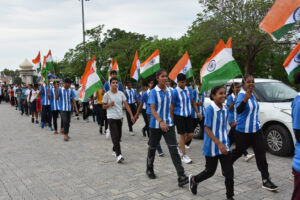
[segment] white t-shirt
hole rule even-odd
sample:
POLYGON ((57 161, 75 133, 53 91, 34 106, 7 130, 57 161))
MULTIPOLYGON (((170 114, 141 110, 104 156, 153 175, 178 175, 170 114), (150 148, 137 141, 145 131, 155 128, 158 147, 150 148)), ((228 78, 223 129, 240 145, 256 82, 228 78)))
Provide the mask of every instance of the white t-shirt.
POLYGON ((75 101, 79 101, 80 89, 76 90, 77 89, 72 90, 74 91, 75 97, 75 101))
POLYGON ((34 91, 36 90, 32 90, 30 102, 32 102, 37 98, 39 91, 39 90, 34 91))
POLYGON ((103 103, 107 103, 106 104, 111 102, 114 101, 114 106, 111 106, 107 108, 107 118, 110 119, 119 119, 123 118, 123 114, 122 105, 126 100, 126 98, 123 92, 119 91, 116 92, 118 93, 113 93, 110 91, 105 93, 103 99, 103 103))
POLYGON ((27 89, 25 93, 25 96, 27 96, 27 102, 29 102, 30 91, 33 89, 27 89))

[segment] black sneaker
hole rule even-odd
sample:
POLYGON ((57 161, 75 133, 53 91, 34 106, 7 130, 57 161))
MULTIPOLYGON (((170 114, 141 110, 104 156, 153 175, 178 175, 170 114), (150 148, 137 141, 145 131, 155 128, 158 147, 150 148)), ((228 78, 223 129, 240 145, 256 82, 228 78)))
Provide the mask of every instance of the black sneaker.
POLYGON ((39 124, 39 122, 40 121, 36 120, 36 124, 39 124))
POLYGON ((198 185, 194 180, 194 178, 192 174, 190 175, 189 176, 189 188, 190 192, 192 192, 195 196, 197 193, 197 185, 198 185))
POLYGON ((99 128, 99 132, 102 136, 103 133, 102 126, 100 126, 99 128))
POLYGON ((185 175, 183 175, 179 177, 178 180, 178 186, 181 187, 182 187, 188 183, 189 183, 189 178, 185 175))
POLYGON ((263 180, 263 183, 262 188, 270 191, 276 191, 280 188, 277 186, 273 183, 272 183, 270 179, 267 179, 263 180))
POLYGON ((34 122, 34 118, 33 117, 31 121, 32 121, 33 124, 34 122))
POLYGON ((234 200, 234 198, 233 197, 229 197, 229 198, 226 199, 228 200, 234 200))
POLYGON ((155 176, 153 168, 151 168, 147 167, 146 173, 149 178, 151 179, 155 179, 156 178, 156 174, 155 176))

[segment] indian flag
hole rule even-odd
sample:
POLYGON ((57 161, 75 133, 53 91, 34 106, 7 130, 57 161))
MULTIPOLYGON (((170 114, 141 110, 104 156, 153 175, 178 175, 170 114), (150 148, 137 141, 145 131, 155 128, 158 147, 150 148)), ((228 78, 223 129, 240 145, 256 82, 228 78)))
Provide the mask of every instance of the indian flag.
POLYGON ((91 62, 90 59, 87 63, 85 70, 81 78, 80 83, 82 86, 85 82, 86 77, 87 79, 87 73, 89 73, 90 68, 92 65, 91 66, 91 62))
POLYGON ((89 61, 88 63, 89 64, 85 67, 88 68, 88 72, 82 77, 83 81, 82 80, 83 84, 80 91, 79 98, 80 101, 84 101, 86 99, 90 97, 94 94, 94 92, 98 91, 98 90, 103 88, 103 85, 101 81, 101 76, 96 67, 95 55, 90 63, 89 61))
POLYGON ((110 72, 113 71, 117 71, 117 75, 119 79, 119 71, 118 73, 119 70, 117 61, 116 59, 113 66, 112 63, 114 62, 112 61, 111 61, 111 65, 110 66, 109 69, 111 69, 112 70, 108 71, 108 80, 110 77, 110 72), (111 68, 110 68, 111 66, 112 66, 113 67, 111 68))
POLYGON ((276 1, 267 14, 264 18, 260 25, 260 29, 264 30, 265 31, 269 34, 270 34, 273 39, 277 39, 278 40, 284 36, 289 30, 291 30, 295 23, 299 22, 300 20, 300 0, 276 0, 276 1))
POLYGON ((111 62, 108 69, 106 77, 108 79, 110 75, 111 70, 112 72, 113 64, 113 58, 111 58, 111 62))
POLYGON ((187 51, 186 51, 182 58, 181 58, 172 70, 169 75, 169 78, 175 82, 177 83, 177 78, 178 74, 182 73, 185 74, 187 79, 193 76, 193 74, 191 62, 187 51))
POLYGON ((146 78, 150 76, 156 72, 160 67, 160 61, 159 50, 157 49, 149 58, 140 65, 140 71, 141 77, 145 79, 146 78))
POLYGON ((298 42, 297 46, 296 46, 285 61, 283 65, 284 66, 286 71, 288 74, 288 78, 290 82, 293 82, 294 78, 293 77, 295 72, 300 71, 300 42, 298 42))
POLYGON ((130 76, 131 78, 136 80, 137 82, 139 79, 139 74, 140 66, 140 62, 138 57, 138 53, 137 50, 132 64, 132 65, 130 73, 130 76))
POLYGON ((34 67, 35 66, 38 73, 41 71, 41 57, 40 52, 39 50, 37 57, 31 61, 34 63, 34 67))
POLYGON ((50 49, 46 57, 46 69, 49 71, 54 68, 54 65, 52 57, 51 51, 50 49))
POLYGON ((230 37, 227 42, 226 44, 226 48, 229 54, 232 55, 232 37, 230 37))
POLYGON ((202 85, 200 93, 208 90, 214 87, 215 86, 222 85, 227 82, 227 81, 236 77, 237 76, 242 74, 238 65, 233 57, 229 54, 225 44, 221 39, 219 43, 215 48, 214 51, 210 58, 207 59, 201 70, 200 74, 202 85))

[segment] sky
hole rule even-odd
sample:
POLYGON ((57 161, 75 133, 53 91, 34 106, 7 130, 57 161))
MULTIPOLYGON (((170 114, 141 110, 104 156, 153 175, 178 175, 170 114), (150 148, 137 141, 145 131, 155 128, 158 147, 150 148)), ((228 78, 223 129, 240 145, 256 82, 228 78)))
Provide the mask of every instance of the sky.
MULTIPOLYGON (((5 68, 12 69, 19 69, 19 64, 26 58, 30 61, 41 51, 42 56, 47 54, 48 50, 51 49, 53 58, 56 61, 61 60, 68 49, 73 48, 82 41, 82 25, 81 4, 81 0, 0 0, 1 5, 0 10, 0 72, 5 68)), ((187 30, 201 10, 198 0, 96 0, 90 0, 84 2, 86 30, 92 28, 100 24, 105 24, 105 29, 119 28, 127 31, 141 33, 151 37, 155 35, 161 38, 171 37, 178 38, 185 34, 187 30)))

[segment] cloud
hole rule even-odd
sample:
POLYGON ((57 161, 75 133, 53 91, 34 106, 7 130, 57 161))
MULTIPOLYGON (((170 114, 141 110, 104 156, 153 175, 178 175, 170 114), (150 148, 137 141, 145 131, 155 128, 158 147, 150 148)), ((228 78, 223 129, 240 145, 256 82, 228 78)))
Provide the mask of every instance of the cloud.
MULTIPOLYGON (((82 41, 81 6, 81 2, 74 0, 53 0, 49 1, 39 0, 16 0, 12 1, 3 1, 0 10, 0 18, 1 22, 0 31, 0 53, 1 57, 0 62, 0 70, 6 68, 17 69, 19 64, 26 58, 30 60, 34 58, 39 50, 45 55, 51 48, 54 58, 58 60, 62 59, 66 51, 82 41)), ((160 38, 167 37, 173 37, 178 38, 183 35, 201 10, 197 0, 154 0, 150 1, 142 0, 90 0, 85 3, 85 15, 86 29, 92 28, 100 24, 105 24, 105 28, 109 29, 117 27, 128 31, 142 33, 148 36, 152 36, 156 35, 160 38)))

